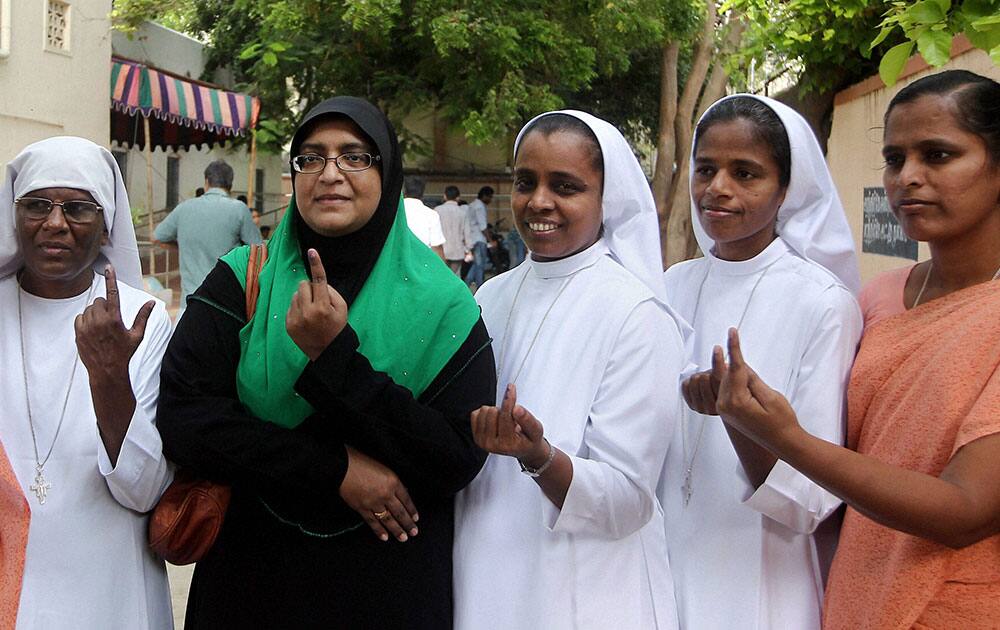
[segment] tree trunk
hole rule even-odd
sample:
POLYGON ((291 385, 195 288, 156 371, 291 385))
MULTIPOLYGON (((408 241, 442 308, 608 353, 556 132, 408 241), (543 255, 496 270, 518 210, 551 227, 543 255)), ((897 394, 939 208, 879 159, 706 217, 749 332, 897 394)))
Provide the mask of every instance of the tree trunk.
POLYGON ((836 90, 830 90, 823 92, 812 90, 805 92, 796 84, 774 95, 775 99, 793 108, 809 122, 824 154, 826 153, 828 139, 831 132, 834 100, 836 90))
POLYGON ((706 5, 706 15, 701 35, 697 44, 693 61, 678 104, 674 123, 675 155, 674 161, 676 168, 668 197, 667 238, 660 243, 663 250, 663 263, 665 268, 687 258, 693 236, 688 200, 689 194, 688 168, 692 135, 694 110, 710 66, 711 54, 715 48, 715 36, 717 16, 715 0, 707 0, 706 5))
POLYGON ((706 85, 693 120, 697 121, 714 102, 723 96, 729 77, 725 63, 727 55, 738 48, 747 24, 743 19, 730 18, 724 42, 714 61, 709 79, 706 85))
POLYGON ((674 159, 675 153, 674 120, 676 116, 678 94, 677 67, 679 52, 679 42, 673 41, 665 44, 662 50, 660 104, 659 102, 659 129, 657 145, 657 156, 652 184, 652 191, 658 214, 661 243, 665 243, 667 238, 670 203, 668 196, 674 175, 674 159))

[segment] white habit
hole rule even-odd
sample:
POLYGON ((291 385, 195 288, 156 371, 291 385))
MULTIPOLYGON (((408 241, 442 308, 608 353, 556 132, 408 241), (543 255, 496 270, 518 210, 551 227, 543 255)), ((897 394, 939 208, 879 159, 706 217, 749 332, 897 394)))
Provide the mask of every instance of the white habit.
POLYGON ((509 382, 517 386, 517 401, 542 423, 548 440, 572 459, 573 476, 561 511, 511 457, 490 455, 478 477, 457 497, 454 555, 455 627, 460 630, 674 630, 677 620, 661 510, 654 491, 681 403, 678 376, 687 363, 678 321, 665 303, 655 208, 646 179, 625 139, 612 125, 583 112, 565 111, 588 125, 599 141, 604 163, 603 238, 583 252, 551 262, 529 260, 485 283, 476 294, 497 360, 497 406, 509 382))
MULTIPOLYGON (((161 359, 172 329, 163 304, 159 301, 148 322, 145 337, 130 362, 129 370, 137 405, 116 465, 112 467, 98 432, 86 367, 78 363, 62 427, 43 473, 50 486, 44 505, 39 503, 34 492, 35 459, 27 413, 18 326, 16 277, 0 279, 0 394, 0 436, 31 511, 27 550, 17 626, 18 630, 66 628, 125 630, 172 627, 172 620, 165 566, 147 547, 147 516, 171 478, 154 422, 161 359)), ((21 291, 24 338, 32 415, 40 458, 44 459, 54 438, 74 361, 78 361, 73 320, 85 307, 89 293, 66 299, 43 299, 21 291)), ((148 295, 119 282, 123 321, 129 326, 148 295)), ((104 277, 96 274, 90 298, 105 296, 104 277)))
MULTIPOLYGON (((682 629, 819 629, 823 587, 820 556, 829 560, 833 549, 818 549, 812 532, 841 502, 779 459, 762 487, 753 492, 720 418, 698 414, 686 407, 674 433, 658 495, 666 515, 666 529, 682 629), (693 457, 690 504, 684 505, 682 487, 693 457)), ((861 330, 860 310, 851 294, 822 268, 799 257, 779 238, 755 258, 737 263, 710 257, 673 265, 664 275, 673 306, 693 325, 692 358, 700 370, 710 369, 713 346, 725 344, 729 327, 735 327, 746 307, 739 338, 745 358, 766 383, 787 397, 806 431, 837 444, 844 442, 844 392, 861 330)))
POLYGON ((132 630, 170 628, 173 624, 164 562, 150 552, 147 541, 147 514, 172 479, 154 423, 161 361, 172 329, 163 303, 157 300, 141 342, 130 361, 129 374, 137 405, 114 468, 99 435, 86 369, 78 358, 73 319, 95 298, 107 296, 103 271, 109 262, 116 270, 123 323, 130 328, 140 307, 153 297, 132 287, 141 286, 141 272, 127 194, 119 169, 108 150, 80 137, 53 137, 30 145, 9 163, 0 196, 0 438, 30 511, 24 571, 17 618, 17 630, 83 629, 132 630), (101 208, 109 238, 92 266, 97 272, 88 292, 67 299, 44 299, 20 290, 15 273, 24 265, 16 234, 14 200, 30 192, 55 186, 89 191, 101 208), (36 462, 31 430, 33 424, 40 460, 44 460, 43 475, 49 490, 42 505, 34 493, 36 462), (62 426, 55 439, 64 401, 68 401, 62 426), (31 425, 26 400, 26 389, 31 402, 31 425), (19 292, 24 318, 18 317, 19 292), (21 355, 21 329, 26 357, 21 355))
MULTIPOLYGON (((705 258, 673 265, 664 275, 669 302, 695 329, 688 346, 698 370, 710 369, 713 346, 725 346, 729 327, 738 327, 743 355, 762 379, 788 399, 805 431, 839 445, 844 442, 846 386, 862 327, 861 313, 853 294, 860 282, 850 229, 819 146, 806 121, 791 109, 768 98, 756 97, 777 113, 788 135, 791 152, 791 178, 777 217, 777 238, 752 260, 727 262, 712 255, 714 243, 701 227, 696 206, 692 205, 693 228, 705 258)), ((749 482, 720 417, 699 415, 685 406, 681 421, 677 424, 658 492, 665 514, 670 560, 674 573, 681 628, 693 630, 807 630, 819 628, 825 573, 836 539, 836 531, 824 537, 812 533, 842 502, 780 460, 756 492, 749 482), (683 488, 690 467, 690 502, 685 506, 683 488)))
POLYGON ((511 457, 490 455, 482 472, 457 498, 455 547, 456 629, 643 629, 676 627, 670 570, 665 559, 662 513, 653 493, 672 424, 680 409, 676 380, 684 364, 683 347, 673 319, 655 302, 650 291, 609 256, 603 241, 583 252, 555 262, 541 263, 531 260, 484 284, 476 294, 499 361, 497 406, 507 385, 524 363, 516 382, 518 402, 542 421, 549 442, 572 457, 573 479, 560 512, 511 457), (544 322, 529 356, 525 354, 544 316, 565 283, 569 283, 544 322), (524 283, 508 328, 506 320, 522 278, 524 283))

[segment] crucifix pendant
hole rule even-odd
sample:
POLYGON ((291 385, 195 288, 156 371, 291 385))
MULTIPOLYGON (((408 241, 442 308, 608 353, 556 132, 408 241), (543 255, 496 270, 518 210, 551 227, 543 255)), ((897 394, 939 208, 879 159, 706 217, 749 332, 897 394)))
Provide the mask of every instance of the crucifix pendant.
POLYGON ((48 491, 52 488, 51 484, 47 483, 43 475, 41 465, 36 468, 36 474, 34 478, 34 484, 29 486, 29 488, 36 496, 40 504, 44 504, 46 500, 48 491))
POLYGON ((692 481, 692 472, 690 468, 685 473, 684 482, 681 489, 684 496, 684 505, 686 508, 690 501, 693 492, 692 481))

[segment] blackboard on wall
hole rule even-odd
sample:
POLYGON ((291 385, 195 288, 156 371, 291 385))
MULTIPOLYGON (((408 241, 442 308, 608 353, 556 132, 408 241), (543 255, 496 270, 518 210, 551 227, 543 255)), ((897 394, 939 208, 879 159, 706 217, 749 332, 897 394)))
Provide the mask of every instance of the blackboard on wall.
POLYGON ((890 209, 884 188, 880 187, 865 187, 863 191, 863 225, 862 252, 872 253, 904 258, 916 261, 918 257, 918 243, 907 237, 890 209))

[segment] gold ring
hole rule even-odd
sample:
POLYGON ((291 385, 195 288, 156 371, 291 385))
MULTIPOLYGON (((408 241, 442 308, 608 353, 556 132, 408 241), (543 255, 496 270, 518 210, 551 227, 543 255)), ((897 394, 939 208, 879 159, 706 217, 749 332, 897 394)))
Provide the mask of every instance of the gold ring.
POLYGON ((374 517, 378 520, 380 521, 384 519, 389 515, 389 511, 384 509, 385 510, 383 510, 379 512, 373 512, 374 517))

